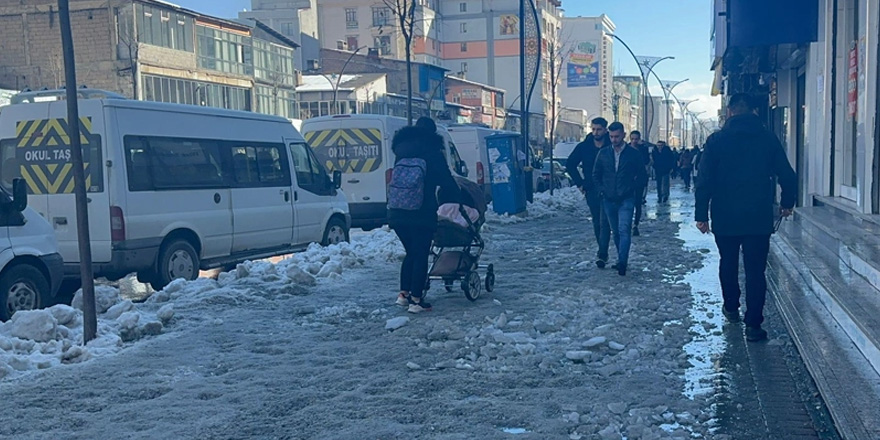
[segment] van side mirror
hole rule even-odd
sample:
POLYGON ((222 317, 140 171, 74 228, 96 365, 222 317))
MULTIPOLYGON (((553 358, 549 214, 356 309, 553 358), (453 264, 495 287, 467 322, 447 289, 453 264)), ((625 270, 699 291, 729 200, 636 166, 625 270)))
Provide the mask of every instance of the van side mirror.
POLYGON ((457 171, 458 174, 463 177, 468 177, 469 171, 467 165, 464 161, 460 161, 458 164, 457 171))
POLYGON ((336 189, 340 189, 342 184, 342 172, 339 170, 334 170, 332 174, 332 183, 334 188, 336 189))
POLYGON ((13 181, 13 195, 12 206, 16 211, 21 212, 27 208, 28 200, 27 185, 23 179, 19 178, 15 178, 13 181))

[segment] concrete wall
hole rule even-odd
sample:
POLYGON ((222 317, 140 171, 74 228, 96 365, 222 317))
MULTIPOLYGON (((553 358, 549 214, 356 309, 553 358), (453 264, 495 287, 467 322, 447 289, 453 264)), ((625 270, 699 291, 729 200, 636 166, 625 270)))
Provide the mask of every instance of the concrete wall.
MULTIPOLYGON (((0 3, 0 86, 19 90, 26 88, 56 88, 64 85, 64 69, 57 6, 55 2, 39 0, 25 2, 6 0, 0 3)), ((131 77, 122 70, 130 64, 117 58, 114 20, 115 14, 113 4, 118 6, 121 2, 92 1, 80 1, 71 3, 71 17, 79 85, 110 90, 126 94, 131 94, 131 77)))

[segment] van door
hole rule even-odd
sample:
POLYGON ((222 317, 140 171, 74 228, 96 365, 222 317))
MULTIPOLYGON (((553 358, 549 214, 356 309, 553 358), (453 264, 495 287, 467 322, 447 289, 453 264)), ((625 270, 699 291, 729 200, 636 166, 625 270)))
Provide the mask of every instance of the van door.
POLYGON ((225 142, 224 153, 228 155, 232 170, 231 196, 232 200, 233 232, 232 252, 286 247, 293 243, 294 212, 293 207, 293 192, 290 166, 286 149, 283 143, 271 144, 240 142, 225 142))
POLYGON ((292 141, 288 143, 295 171, 296 185, 294 192, 294 206, 297 222, 294 229, 295 243, 301 244, 320 242, 323 238, 324 231, 331 209, 331 197, 334 192, 333 184, 325 168, 319 162, 307 144, 301 141, 292 141))
MULTIPOLYGON (((73 169, 71 161, 69 127, 66 117, 66 104, 62 101, 50 104, 48 117, 38 119, 17 121, 16 126, 17 139, 16 159, 19 175, 27 182, 29 194, 45 196, 45 204, 35 202, 33 206, 53 227, 64 262, 73 263, 80 261, 79 255, 73 169)), ((104 135, 104 115, 98 103, 94 105, 82 105, 80 119, 81 141, 85 171, 92 258, 95 263, 108 263, 111 259, 111 243, 109 191, 105 174, 103 146, 109 141, 104 135)))

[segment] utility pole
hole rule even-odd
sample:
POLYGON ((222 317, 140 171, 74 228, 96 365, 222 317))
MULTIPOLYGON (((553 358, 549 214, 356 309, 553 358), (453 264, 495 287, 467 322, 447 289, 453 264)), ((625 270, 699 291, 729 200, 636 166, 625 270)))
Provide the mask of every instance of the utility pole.
MULTIPOLYGON (((70 19, 69 0, 58 0, 62 46, 64 58, 68 116, 68 132, 74 177, 74 185, 78 239, 83 296, 83 341, 84 345, 96 337, 97 327, 93 272, 89 228, 87 196, 85 184, 85 173, 81 142, 80 120, 78 110, 77 87, 74 48, 70 19)), ((91 167, 101 167, 103 163, 91 163, 91 167)))

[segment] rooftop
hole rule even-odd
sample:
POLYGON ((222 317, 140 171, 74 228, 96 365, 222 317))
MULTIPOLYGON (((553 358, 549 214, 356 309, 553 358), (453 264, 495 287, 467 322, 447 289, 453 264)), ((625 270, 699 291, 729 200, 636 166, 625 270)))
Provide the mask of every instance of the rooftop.
POLYGON ((386 74, 346 74, 339 78, 334 74, 329 75, 303 75, 303 80, 301 85, 297 87, 297 92, 314 92, 333 91, 336 86, 336 81, 339 80, 339 90, 351 91, 384 78, 386 74))

